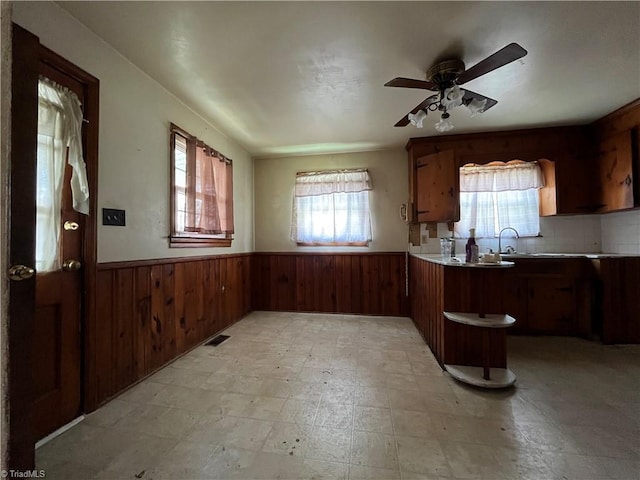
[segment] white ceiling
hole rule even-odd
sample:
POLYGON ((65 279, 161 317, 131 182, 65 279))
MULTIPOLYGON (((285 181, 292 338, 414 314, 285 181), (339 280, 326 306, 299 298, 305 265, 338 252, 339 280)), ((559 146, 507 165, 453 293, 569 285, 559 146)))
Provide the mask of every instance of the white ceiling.
POLYGON ((498 100, 498 104, 482 116, 471 118, 465 108, 452 111, 453 133, 586 123, 593 121, 640 96, 640 2, 149 2, 62 2, 58 3, 122 54, 257 157, 330 152, 361 151, 405 145, 409 138, 436 135, 434 115, 422 128, 392 126, 432 92, 382 86, 394 77, 425 79, 425 70, 442 56, 460 57, 469 67, 513 41, 530 52, 523 58, 464 85, 469 89, 498 100))

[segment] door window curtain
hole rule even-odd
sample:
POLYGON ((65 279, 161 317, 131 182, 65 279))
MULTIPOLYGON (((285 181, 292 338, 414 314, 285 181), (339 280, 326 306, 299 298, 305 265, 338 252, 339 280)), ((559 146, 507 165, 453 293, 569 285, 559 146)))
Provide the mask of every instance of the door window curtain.
POLYGON ((85 164, 82 154, 82 117, 81 104, 76 94, 46 78, 41 77, 38 86, 38 130, 36 198, 36 271, 41 272, 52 271, 60 268, 61 202, 66 163, 72 168, 71 186, 74 210, 89 215, 89 191, 85 164))
POLYGON ((516 161, 506 162, 493 162, 485 166, 473 165, 466 165, 460 168, 460 221, 455 224, 455 237, 462 238, 468 236, 469 228, 475 228, 477 238, 490 238, 497 237, 501 229, 507 227, 514 227, 521 236, 535 236, 539 234, 539 194, 538 189, 544 186, 543 175, 537 162, 516 161))
POLYGON ((371 241, 371 225, 369 205, 369 192, 372 188, 369 173, 365 170, 350 170, 315 172, 301 172, 297 174, 294 193, 291 237, 293 241, 303 244, 362 244, 371 241))

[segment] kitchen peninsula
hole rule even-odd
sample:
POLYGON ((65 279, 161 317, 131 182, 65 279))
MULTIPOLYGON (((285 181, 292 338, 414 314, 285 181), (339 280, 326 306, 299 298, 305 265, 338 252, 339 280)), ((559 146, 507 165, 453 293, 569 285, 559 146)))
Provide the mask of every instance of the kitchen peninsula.
POLYGON ((484 263, 471 263, 444 261, 441 256, 423 255, 412 255, 410 259, 411 285, 411 310, 414 323, 441 366, 457 379, 477 386, 492 388, 511 386, 515 381, 515 375, 507 369, 506 348, 506 328, 514 324, 516 319, 507 315, 502 294, 503 276, 506 269, 515 266, 512 262, 484 263))

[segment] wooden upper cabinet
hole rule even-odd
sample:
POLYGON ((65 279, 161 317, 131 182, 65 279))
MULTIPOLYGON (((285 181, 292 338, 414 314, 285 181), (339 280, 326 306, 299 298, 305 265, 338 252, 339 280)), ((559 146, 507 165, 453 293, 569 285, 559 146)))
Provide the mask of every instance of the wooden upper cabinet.
POLYGON ((625 209, 634 208, 633 179, 632 130, 627 130, 599 142, 596 158, 600 183, 600 204, 597 212, 607 212, 625 209))
POLYGON ((640 206, 640 98, 601 119, 590 126, 590 134, 594 140, 593 147, 595 162, 595 173, 597 177, 598 207, 597 212, 608 212, 636 207, 640 206))
POLYGON ((415 198, 414 202, 416 213, 415 217, 418 222, 447 222, 459 220, 459 172, 453 150, 446 150, 417 158, 415 164, 415 198))

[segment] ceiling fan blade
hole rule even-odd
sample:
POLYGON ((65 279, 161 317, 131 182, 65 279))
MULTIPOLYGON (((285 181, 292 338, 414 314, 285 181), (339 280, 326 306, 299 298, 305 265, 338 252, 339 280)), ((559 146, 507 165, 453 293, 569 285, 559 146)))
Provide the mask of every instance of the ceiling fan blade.
POLYGON ((410 112, 397 122, 394 126, 397 127, 404 127, 410 123, 408 116, 410 114, 416 114, 419 110, 427 108, 429 105, 438 99, 438 95, 432 95, 426 99, 418 105, 410 112))
POLYGON ((471 91, 466 89, 461 89, 464 93, 463 99, 463 103, 476 99, 479 101, 486 99, 487 101, 483 110, 482 111, 484 112, 496 105, 498 102, 495 100, 477 93, 471 91))
POLYGON ((437 87, 434 83, 426 81, 406 78, 401 77, 397 77, 390 81, 383 86, 411 88, 431 90, 437 91, 437 87))
POLYGON ((526 55, 527 51, 516 43, 511 43, 478 63, 465 71, 458 76, 457 83, 461 85, 467 82, 492 71, 510 63, 526 55))

